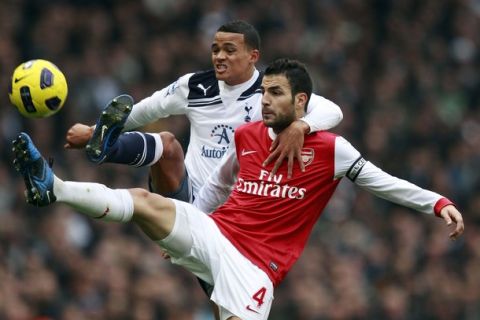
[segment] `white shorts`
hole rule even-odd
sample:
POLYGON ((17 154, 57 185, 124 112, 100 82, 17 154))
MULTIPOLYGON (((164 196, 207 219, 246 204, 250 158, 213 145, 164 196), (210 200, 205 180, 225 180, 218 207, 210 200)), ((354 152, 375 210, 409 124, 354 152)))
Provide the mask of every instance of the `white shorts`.
POLYGON ((215 285, 211 298, 220 308, 220 314, 222 320, 234 315, 242 319, 263 320, 267 319, 270 311, 273 298, 273 285, 266 273, 241 254, 221 232, 213 220, 193 205, 172 199, 176 206, 176 219, 172 232, 164 239, 157 242, 171 257, 172 263, 180 265, 193 273, 198 277, 210 284, 215 285))

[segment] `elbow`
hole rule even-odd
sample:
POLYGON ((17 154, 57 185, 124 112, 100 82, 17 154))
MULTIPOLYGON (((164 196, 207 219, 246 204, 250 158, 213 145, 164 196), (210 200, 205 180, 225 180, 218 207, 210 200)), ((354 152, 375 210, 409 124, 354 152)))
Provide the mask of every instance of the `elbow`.
POLYGON ((341 109, 338 105, 336 105, 337 109, 337 124, 341 122, 343 119, 343 113, 341 109))

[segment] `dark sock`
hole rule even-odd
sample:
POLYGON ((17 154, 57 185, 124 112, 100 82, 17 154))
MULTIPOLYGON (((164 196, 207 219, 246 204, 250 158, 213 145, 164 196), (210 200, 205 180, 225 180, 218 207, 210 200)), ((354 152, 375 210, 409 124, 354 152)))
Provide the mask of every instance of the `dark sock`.
POLYGON ((132 132, 122 133, 111 147, 105 161, 107 163, 116 163, 125 164, 138 167, 151 164, 155 157, 156 141, 153 135, 136 131, 132 132))

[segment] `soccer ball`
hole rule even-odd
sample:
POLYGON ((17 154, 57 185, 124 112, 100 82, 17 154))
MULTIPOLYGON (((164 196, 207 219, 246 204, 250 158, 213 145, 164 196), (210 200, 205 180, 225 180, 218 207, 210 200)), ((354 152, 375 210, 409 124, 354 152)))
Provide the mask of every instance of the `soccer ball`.
POLYGON ((50 62, 41 59, 27 61, 23 63, 16 68, 13 73, 9 89, 9 97, 11 102, 23 116, 30 118, 43 118, 48 117, 58 112, 63 106, 67 97, 68 92, 68 88, 65 76, 60 69, 50 62))

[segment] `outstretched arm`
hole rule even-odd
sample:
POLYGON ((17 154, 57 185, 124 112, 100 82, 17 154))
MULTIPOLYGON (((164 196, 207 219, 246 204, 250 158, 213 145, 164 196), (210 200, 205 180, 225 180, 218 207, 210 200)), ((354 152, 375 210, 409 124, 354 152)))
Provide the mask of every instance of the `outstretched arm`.
POLYGON ((343 118, 343 114, 340 108, 334 103, 329 100, 317 95, 313 94, 310 99, 305 117, 292 123, 277 136, 270 149, 270 154, 262 165, 266 166, 270 163, 275 160, 274 166, 271 172, 274 175, 284 160, 287 159, 288 163, 288 178, 291 178, 294 162, 295 158, 296 159, 302 172, 304 171, 304 165, 301 156, 301 150, 303 147, 305 134, 322 130, 327 130, 336 126, 340 123, 343 118))
POLYGON ((379 197, 400 205, 428 214, 433 214, 444 219, 448 226, 456 224, 455 230, 449 234, 450 239, 455 239, 463 233, 464 225, 461 213, 456 209, 452 201, 435 192, 425 189, 407 181, 393 176, 385 172, 370 162, 365 160, 355 148, 343 138, 337 137, 335 145, 335 178, 340 178, 345 176, 357 185, 375 195, 379 197))
POLYGON ((433 214, 444 219, 447 225, 450 226, 454 223, 456 224, 455 230, 448 235, 453 241, 463 233, 464 225, 462 216, 450 200, 432 191, 420 188, 416 185, 404 180, 392 176, 378 168, 369 162, 367 162, 355 181, 356 184, 369 191, 377 196, 401 205, 429 214, 433 214))
MULTIPOLYGON (((128 117, 124 126, 124 131, 129 131, 140 127, 171 115, 182 114, 186 113, 188 89, 188 80, 192 74, 187 74, 168 86, 156 92, 152 95, 136 103, 128 117)), ((67 149, 77 149, 84 148, 92 136, 94 130, 94 126, 90 126, 82 123, 77 123, 69 128, 66 135, 66 144, 63 146, 67 149)))

